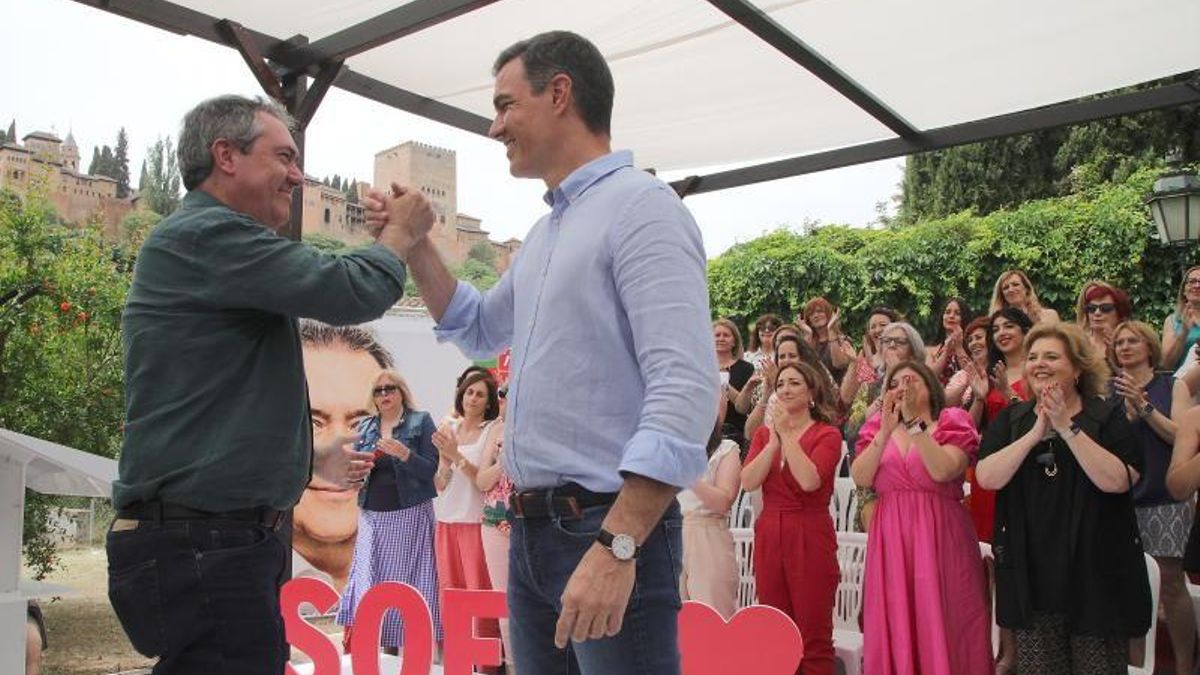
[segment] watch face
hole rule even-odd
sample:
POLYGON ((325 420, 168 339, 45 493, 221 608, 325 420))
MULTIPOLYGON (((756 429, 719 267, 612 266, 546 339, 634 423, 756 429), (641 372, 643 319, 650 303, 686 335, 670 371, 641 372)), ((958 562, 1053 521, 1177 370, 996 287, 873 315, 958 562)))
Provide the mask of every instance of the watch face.
POLYGON ((631 560, 634 556, 636 552, 636 544, 634 540, 630 535, 622 534, 618 534, 613 537, 611 549, 615 557, 621 560, 631 560))

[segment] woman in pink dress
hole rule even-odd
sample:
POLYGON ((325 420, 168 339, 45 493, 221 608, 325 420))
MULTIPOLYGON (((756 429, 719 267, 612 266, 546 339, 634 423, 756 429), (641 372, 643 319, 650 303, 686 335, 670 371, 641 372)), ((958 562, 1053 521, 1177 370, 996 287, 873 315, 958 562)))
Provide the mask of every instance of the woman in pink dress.
POLYGON ((885 378, 882 414, 874 417, 859 431, 867 444, 852 465, 851 475, 857 485, 876 489, 879 504, 869 529, 864 584, 864 672, 874 675, 989 675, 994 671, 984 570, 972 521, 962 504, 964 472, 978 446, 978 435, 969 414, 959 408, 944 408, 944 393, 936 376, 922 362, 908 361, 895 365, 885 378))

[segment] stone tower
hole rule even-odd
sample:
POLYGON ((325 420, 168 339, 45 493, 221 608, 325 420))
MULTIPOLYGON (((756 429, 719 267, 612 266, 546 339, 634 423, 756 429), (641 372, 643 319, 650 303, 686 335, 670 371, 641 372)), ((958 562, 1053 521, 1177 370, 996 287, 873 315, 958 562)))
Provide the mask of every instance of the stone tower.
POLYGON ((386 189, 393 181, 421 190, 431 202, 436 218, 430 237, 444 255, 455 250, 457 243, 456 227, 458 218, 456 180, 456 156, 454 151, 418 142, 410 141, 375 154, 373 185, 378 189, 386 189))

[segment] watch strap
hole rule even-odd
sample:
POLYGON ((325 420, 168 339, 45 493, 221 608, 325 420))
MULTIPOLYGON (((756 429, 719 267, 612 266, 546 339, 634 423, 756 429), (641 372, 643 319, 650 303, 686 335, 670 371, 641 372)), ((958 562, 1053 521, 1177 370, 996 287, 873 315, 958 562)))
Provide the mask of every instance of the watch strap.
MULTIPOLYGON (((614 548, 614 544, 618 535, 615 534, 602 527, 600 527, 596 540, 611 551, 617 559, 626 560, 617 554, 614 548)), ((635 544, 633 546, 633 554, 627 560, 636 559, 640 552, 641 547, 635 544)))

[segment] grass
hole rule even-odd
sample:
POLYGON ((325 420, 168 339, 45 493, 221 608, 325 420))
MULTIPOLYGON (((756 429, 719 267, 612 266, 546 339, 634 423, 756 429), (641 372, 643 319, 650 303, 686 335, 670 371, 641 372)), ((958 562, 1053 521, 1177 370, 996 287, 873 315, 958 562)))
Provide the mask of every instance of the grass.
MULTIPOLYGON (((105 675, 148 669, 155 662, 137 653, 127 639, 109 603, 107 596, 107 560, 103 547, 64 549, 60 551, 62 568, 46 579, 48 583, 64 585, 74 590, 75 594, 40 600, 47 626, 49 646, 43 657, 42 671, 43 675, 105 675)), ((325 633, 341 632, 341 628, 328 618, 311 621, 325 633)), ((309 660, 297 651, 292 656, 298 661, 309 660)))
POLYGON ((42 672, 46 675, 104 675, 149 667, 154 662, 137 653, 129 643, 107 599, 107 562, 103 548, 77 548, 61 550, 62 568, 45 580, 50 583, 61 584, 76 590, 75 594, 41 601, 47 627, 49 647, 44 656, 42 672))

